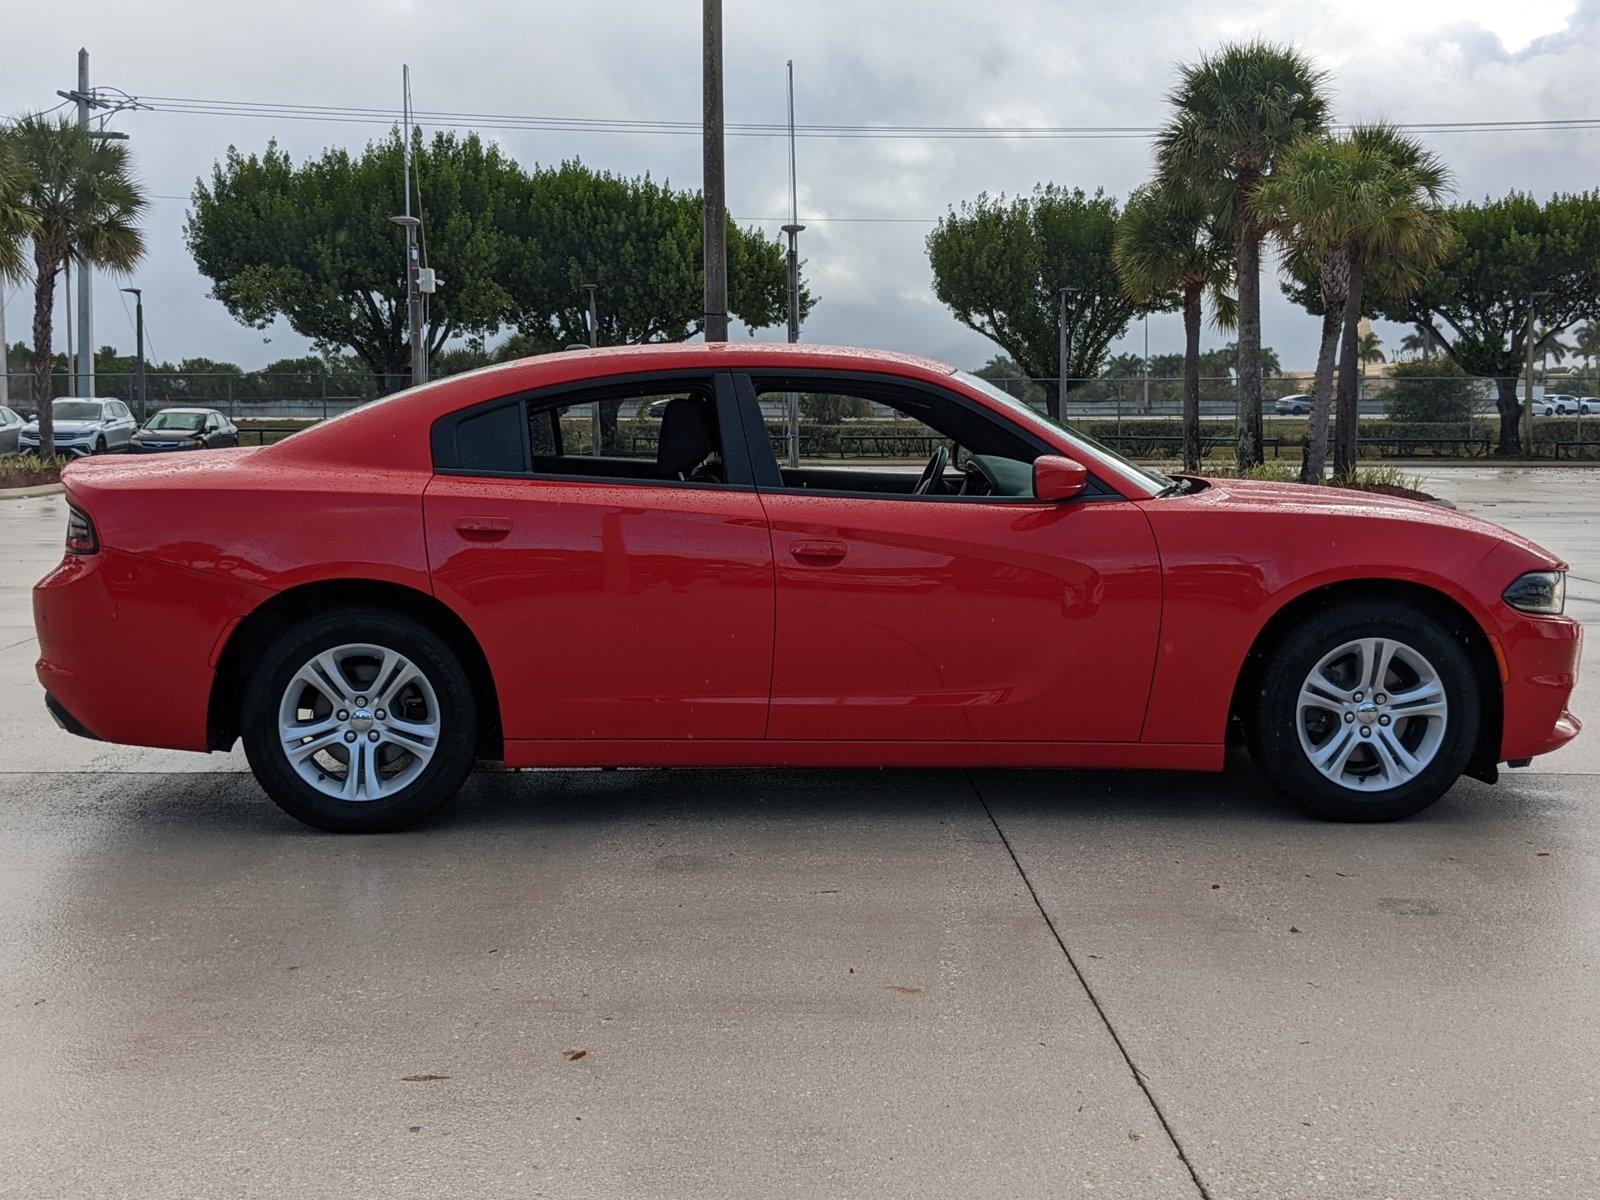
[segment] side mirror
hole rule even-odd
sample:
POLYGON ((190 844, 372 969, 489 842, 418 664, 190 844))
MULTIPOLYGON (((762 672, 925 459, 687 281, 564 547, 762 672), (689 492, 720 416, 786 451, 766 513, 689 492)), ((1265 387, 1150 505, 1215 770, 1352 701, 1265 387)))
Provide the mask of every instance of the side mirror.
POLYGON ((1087 468, 1077 462, 1064 456, 1046 455, 1036 459, 1033 464, 1033 488, 1035 497, 1040 500, 1051 501, 1065 500, 1076 496, 1086 489, 1088 482, 1087 468))

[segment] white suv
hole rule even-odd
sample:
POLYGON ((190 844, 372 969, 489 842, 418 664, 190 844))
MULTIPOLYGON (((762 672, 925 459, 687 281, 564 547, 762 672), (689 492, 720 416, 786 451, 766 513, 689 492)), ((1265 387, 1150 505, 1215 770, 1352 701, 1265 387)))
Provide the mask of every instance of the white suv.
POLYGON ((1541 415, 1547 416, 1560 415, 1577 415, 1580 411, 1580 402, 1576 396, 1565 394, 1546 394, 1542 399, 1535 402, 1535 410, 1541 415))
MULTIPOLYGON (((54 440, 56 453, 78 457, 128 448, 137 423, 127 405, 116 399, 64 397, 53 400, 54 440)), ((38 452, 41 442, 38 422, 36 417, 20 431, 18 448, 22 453, 38 452)))

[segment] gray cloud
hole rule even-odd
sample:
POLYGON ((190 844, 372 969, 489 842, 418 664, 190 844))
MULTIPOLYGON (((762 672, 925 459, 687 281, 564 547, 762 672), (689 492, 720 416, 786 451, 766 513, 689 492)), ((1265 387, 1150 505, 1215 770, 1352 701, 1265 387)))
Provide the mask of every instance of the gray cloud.
MULTIPOLYGON (((728 119, 782 120, 784 59, 795 59, 799 118, 806 122, 934 124, 1155 124, 1177 62, 1232 36, 1292 39, 1332 70, 1340 117, 1409 120, 1591 116, 1592 65, 1600 59, 1600 4, 1537 0, 1509 17, 1497 6, 1428 1, 1416 4, 1136 0, 1112 5, 1036 0, 978 5, 727 0, 728 119)), ((75 7, 33 6, 8 14, 9 65, 0 83, 0 110, 18 112, 55 103, 54 89, 71 85, 78 44, 90 45, 97 82, 144 94, 339 104, 398 105, 400 62, 409 60, 421 109, 692 119, 699 113, 699 6, 688 1, 553 6, 482 0, 446 4, 328 3, 149 0, 136 7, 93 0, 75 7)), ((804 337, 924 351, 970 366, 992 351, 931 299, 923 242, 931 219, 979 191, 1021 192, 1046 179, 1124 195, 1149 174, 1149 146, 1141 140, 892 141, 803 139, 798 149, 803 216, 904 218, 900 223, 813 222, 801 240, 809 278, 821 300, 804 337)), ((381 127, 140 113, 119 117, 153 193, 149 260, 140 270, 155 351, 167 358, 202 353, 255 365, 304 348, 292 331, 243 329, 207 296, 181 241, 183 196, 230 143, 258 150, 271 135, 299 157, 334 143, 359 146, 381 127)), ((1593 186, 1598 132, 1433 136, 1467 197, 1525 188, 1540 193, 1593 186)), ((525 164, 579 156, 595 166, 698 184, 697 137, 495 131, 492 135, 525 164)), ((729 208, 743 220, 780 216, 786 211, 785 148, 779 139, 729 138, 729 208)), ((1269 290, 1264 332, 1289 364, 1310 363, 1316 327, 1269 290)), ((97 341, 129 346, 132 334, 116 293, 103 286, 97 298, 97 341)), ((1152 350, 1176 350, 1182 333, 1176 316, 1151 319, 1152 350)), ((8 303, 10 336, 26 336, 27 298, 8 303)))

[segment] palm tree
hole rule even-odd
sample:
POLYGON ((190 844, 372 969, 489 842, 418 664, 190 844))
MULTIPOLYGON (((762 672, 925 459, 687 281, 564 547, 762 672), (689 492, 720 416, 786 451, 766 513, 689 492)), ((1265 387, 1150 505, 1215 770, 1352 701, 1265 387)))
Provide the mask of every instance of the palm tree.
POLYGON ((1182 453, 1185 471, 1198 471, 1200 456, 1200 335, 1203 293, 1211 291, 1219 325, 1231 316, 1232 300, 1226 290, 1232 278, 1232 251, 1228 238, 1221 236, 1201 194, 1192 188, 1158 181, 1134 191, 1119 221, 1113 255, 1126 294, 1138 304, 1155 305, 1177 292, 1181 301, 1185 332, 1182 453))
POLYGON ((1370 330, 1366 333, 1358 336, 1357 349, 1360 362, 1363 367, 1387 361, 1382 348, 1382 343, 1375 332, 1370 330))
POLYGON ((1281 156, 1274 176, 1262 184, 1253 200, 1256 218, 1274 234, 1281 247, 1284 263, 1291 274, 1319 288, 1322 309, 1320 342, 1312 390, 1312 402, 1301 466, 1302 482, 1323 483, 1328 447, 1337 349, 1350 282, 1349 242, 1363 215, 1360 202, 1371 163, 1350 141, 1310 134, 1281 156))
POLYGON ((1258 40, 1231 44, 1180 68, 1180 82, 1167 98, 1175 111, 1158 137, 1159 174, 1168 182, 1183 182, 1204 192, 1221 225, 1233 232, 1238 279, 1238 369, 1239 464, 1242 469, 1260 463, 1262 427, 1262 370, 1260 356, 1260 250, 1267 231, 1254 213, 1255 191, 1273 174, 1279 157, 1305 136, 1325 128, 1329 104, 1323 92, 1324 74, 1295 49, 1258 40))
POLYGON ((144 241, 136 222, 147 203, 143 190, 131 173, 128 149, 122 142, 96 138, 85 128, 35 115, 21 119, 3 135, 23 173, 20 204, 29 222, 35 287, 33 371, 33 393, 39 420, 42 454, 54 454, 51 384, 52 314, 56 276, 70 257, 83 265, 127 273, 144 254, 144 241))
POLYGON ((0 281, 23 279, 26 274, 26 258, 24 245, 33 227, 31 214, 22 202, 26 175, 9 142, 0 136, 0 281))
POLYGON ((1399 347, 1401 353, 1409 357, 1421 358, 1430 356, 1437 344, 1437 340, 1428 329, 1420 326, 1402 338, 1399 347))
POLYGON ((1356 470, 1359 420, 1358 362, 1361 357, 1358 325, 1365 307, 1365 291, 1369 273, 1376 288, 1391 299, 1411 294, 1451 248, 1454 236, 1442 207, 1452 177, 1439 159, 1413 138, 1387 123, 1354 126, 1345 137, 1365 161, 1362 187, 1355 197, 1363 215, 1353 225, 1346 247, 1350 266, 1337 390, 1334 472, 1347 478, 1356 470))

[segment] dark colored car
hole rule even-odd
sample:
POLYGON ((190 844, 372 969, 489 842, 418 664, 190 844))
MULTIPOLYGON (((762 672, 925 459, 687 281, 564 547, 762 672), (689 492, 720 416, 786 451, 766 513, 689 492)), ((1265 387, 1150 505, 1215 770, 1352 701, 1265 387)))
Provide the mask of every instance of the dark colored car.
POLYGON ((238 446, 238 429, 230 420, 217 410, 200 408, 168 408, 155 413, 134 435, 131 442, 132 452, 143 453, 233 447, 238 446))

